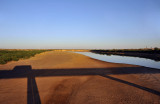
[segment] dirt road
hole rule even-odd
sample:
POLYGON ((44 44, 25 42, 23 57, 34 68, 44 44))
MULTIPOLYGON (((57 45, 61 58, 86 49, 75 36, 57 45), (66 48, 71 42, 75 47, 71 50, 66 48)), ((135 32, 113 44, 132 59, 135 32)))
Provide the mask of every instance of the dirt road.
POLYGON ((96 60, 80 54, 69 52, 64 52, 58 51, 56 52, 52 51, 50 52, 46 52, 39 54, 32 58, 15 62, 10 62, 4 65, 0 65, 0 104, 35 104, 39 103, 46 104, 160 104, 160 70, 148 68, 133 65, 110 63, 104 62, 96 60))

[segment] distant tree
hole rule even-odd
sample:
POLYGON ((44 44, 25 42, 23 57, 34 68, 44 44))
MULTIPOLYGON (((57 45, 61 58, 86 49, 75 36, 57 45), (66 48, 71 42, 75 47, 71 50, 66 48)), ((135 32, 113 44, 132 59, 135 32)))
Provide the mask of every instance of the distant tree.
POLYGON ((154 50, 157 51, 159 50, 158 47, 155 47, 154 50))

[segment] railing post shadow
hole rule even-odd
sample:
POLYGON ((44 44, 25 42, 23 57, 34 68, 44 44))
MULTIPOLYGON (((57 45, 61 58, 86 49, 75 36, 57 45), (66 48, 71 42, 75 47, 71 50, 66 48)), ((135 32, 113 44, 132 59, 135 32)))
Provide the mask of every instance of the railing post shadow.
POLYGON ((27 77, 27 104, 41 104, 40 98, 37 85, 35 78, 35 76, 32 69, 30 65, 25 65, 27 66, 16 66, 14 69, 14 70, 16 73, 21 75, 21 74, 27 77))
POLYGON ((35 76, 32 70, 31 65, 28 70, 27 86, 27 104, 41 104, 39 93, 37 85, 35 78, 35 76))

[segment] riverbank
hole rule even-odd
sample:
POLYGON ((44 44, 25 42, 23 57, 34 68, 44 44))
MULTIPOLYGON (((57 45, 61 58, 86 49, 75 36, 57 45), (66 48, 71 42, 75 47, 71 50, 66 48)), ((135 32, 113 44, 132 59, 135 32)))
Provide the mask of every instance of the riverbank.
POLYGON ((160 61, 160 50, 159 49, 157 50, 148 49, 146 50, 136 49, 132 49, 128 50, 130 49, 120 50, 116 49, 118 50, 114 49, 116 50, 91 50, 91 52, 101 54, 112 55, 127 56, 138 57, 142 58, 151 59, 156 61, 160 61))
POLYGON ((131 104, 139 103, 146 104, 160 103, 160 71, 158 70, 134 65, 120 64, 105 62, 90 58, 86 56, 72 52, 53 51, 49 52, 45 52, 37 55, 29 59, 10 62, 4 65, 0 65, 0 104, 6 104, 10 103, 14 104, 19 103, 28 104, 33 102, 40 102, 43 104, 92 104, 112 104, 116 103, 131 104))

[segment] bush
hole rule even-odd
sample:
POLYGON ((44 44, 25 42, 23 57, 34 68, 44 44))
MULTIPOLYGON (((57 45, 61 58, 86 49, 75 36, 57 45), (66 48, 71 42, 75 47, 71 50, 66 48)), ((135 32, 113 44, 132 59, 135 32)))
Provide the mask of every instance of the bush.
POLYGON ((46 51, 50 51, 48 50, 0 50, 0 64, 6 64, 8 62, 13 60, 14 61, 18 61, 20 59, 26 59, 32 57, 30 56, 35 56, 35 55, 46 51))
POLYGON ((153 49, 156 51, 160 50, 156 47, 153 49))

